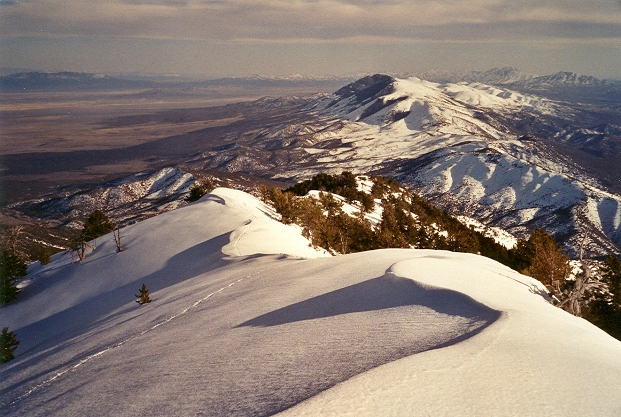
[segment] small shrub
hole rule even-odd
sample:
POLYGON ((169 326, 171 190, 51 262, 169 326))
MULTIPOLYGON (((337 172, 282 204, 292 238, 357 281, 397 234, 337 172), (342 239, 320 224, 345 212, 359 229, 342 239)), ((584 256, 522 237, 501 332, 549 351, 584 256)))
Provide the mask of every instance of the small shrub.
POLYGON ((14 332, 8 330, 8 327, 4 327, 0 336, 0 363, 5 363, 15 358, 13 354, 20 342, 18 341, 14 332))
POLYGON ((152 302, 151 301, 149 294, 149 290, 143 282, 141 289, 139 290, 139 294, 135 294, 135 297, 137 297, 136 302, 140 305, 141 305, 152 302))
POLYGON ((45 265, 49 263, 51 260, 51 256, 49 251, 47 248, 43 248, 39 254, 38 260, 39 260, 41 265, 45 265))

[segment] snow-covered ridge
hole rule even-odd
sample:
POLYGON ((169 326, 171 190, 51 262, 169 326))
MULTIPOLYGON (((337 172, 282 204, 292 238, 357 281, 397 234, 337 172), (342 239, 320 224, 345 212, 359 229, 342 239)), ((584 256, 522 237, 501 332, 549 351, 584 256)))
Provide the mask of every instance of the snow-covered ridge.
POLYGON ((344 94, 339 92, 322 106, 326 112, 353 121, 363 121, 370 124, 390 125, 404 119, 406 124, 410 130, 420 130, 420 126, 434 124, 453 123, 455 118, 461 118, 480 127, 484 125, 476 115, 475 108, 489 109, 500 112, 517 111, 525 108, 542 114, 555 112, 555 106, 551 100, 540 97, 478 83, 456 83, 440 84, 413 77, 408 79, 386 79, 380 86, 387 85, 377 93, 375 90, 358 92, 358 94, 344 94), (419 119, 427 120, 427 123, 420 124, 419 119), (410 117, 409 124, 407 119, 411 113, 415 117, 410 117))
POLYGON ((38 217, 67 220, 75 220, 75 227, 80 228, 83 221, 95 210, 102 210, 117 222, 125 223, 150 216, 179 207, 184 204, 183 199, 197 180, 194 176, 177 168, 168 167, 160 170, 139 173, 113 181, 68 192, 61 196, 52 198, 33 201, 26 201, 13 206, 18 209, 33 213, 38 217))
POLYGON ((72 263, 68 254, 55 255, 49 265, 31 267, 32 280, 24 289, 20 300, 3 308, 4 325, 15 331, 21 341, 14 360, 1 367, 2 410, 8 416, 68 414, 91 415, 107 410, 125 415, 272 415, 285 410, 284 415, 399 415, 417 413, 466 416, 583 415, 614 416, 621 401, 621 344, 588 323, 550 305, 540 283, 488 259, 474 255, 422 250, 383 250, 326 258, 311 249, 297 231, 272 220, 269 208, 243 192, 219 188, 195 203, 121 229, 126 250, 117 254, 110 235, 101 237, 82 263, 72 263), (138 307, 133 296, 143 282, 148 286, 152 302, 138 307))

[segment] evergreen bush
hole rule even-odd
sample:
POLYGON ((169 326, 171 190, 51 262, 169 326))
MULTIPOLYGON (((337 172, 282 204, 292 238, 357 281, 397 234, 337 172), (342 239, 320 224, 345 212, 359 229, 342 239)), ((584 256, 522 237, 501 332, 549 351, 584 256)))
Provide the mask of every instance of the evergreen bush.
POLYGON ((0 363, 5 363, 15 358, 13 354, 20 342, 18 341, 14 332, 8 330, 8 327, 4 327, 0 336, 0 363))
POLYGON ((139 294, 135 294, 135 297, 137 297, 136 302, 140 305, 141 305, 152 302, 149 295, 149 291, 145 284, 143 282, 141 289, 139 290, 139 294))
POLYGON ((10 302, 16 298, 20 291, 20 289, 16 286, 19 279, 27 274, 27 266, 23 260, 14 254, 4 251, 0 255, 0 303, 5 304, 10 302))

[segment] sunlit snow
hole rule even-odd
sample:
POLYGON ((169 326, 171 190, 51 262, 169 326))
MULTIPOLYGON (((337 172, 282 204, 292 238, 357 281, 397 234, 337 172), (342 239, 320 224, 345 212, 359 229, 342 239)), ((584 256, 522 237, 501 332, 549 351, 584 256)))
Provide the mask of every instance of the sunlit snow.
POLYGON ((491 260, 475 255, 426 250, 393 249, 330 257, 311 248, 297 229, 276 222, 269 207, 243 192, 219 188, 200 201, 122 229, 125 251, 118 253, 110 235, 98 238, 96 248, 80 263, 73 262, 69 254, 56 254, 49 265, 30 267, 30 281, 17 301, 2 309, 2 324, 14 331, 21 342, 12 361, 1 366, 2 415, 84 415, 155 416, 188 415, 220 416, 295 415, 373 416, 392 415, 513 416, 618 416, 621 408, 621 343, 588 323, 550 305, 542 285, 491 260), (139 307, 133 296, 144 282, 149 287, 152 302, 139 307))

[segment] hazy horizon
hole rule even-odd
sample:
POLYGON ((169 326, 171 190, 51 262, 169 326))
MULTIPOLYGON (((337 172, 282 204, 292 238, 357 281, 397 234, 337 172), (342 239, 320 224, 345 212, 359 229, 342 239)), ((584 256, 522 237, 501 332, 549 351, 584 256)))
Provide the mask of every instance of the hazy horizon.
POLYGON ((125 0, 94 2, 82 0, 0 0, 0 55, 3 67, 26 68, 39 71, 74 71, 79 72, 172 74, 213 78, 231 76, 243 77, 252 75, 281 76, 296 74, 307 76, 335 75, 340 76, 374 72, 401 73, 435 70, 459 71, 514 67, 524 72, 540 75, 569 71, 605 78, 621 78, 621 2, 617 0, 594 0, 587 3, 576 0, 547 0, 515 2, 504 0, 477 0, 473 2, 418 0, 125 0))

